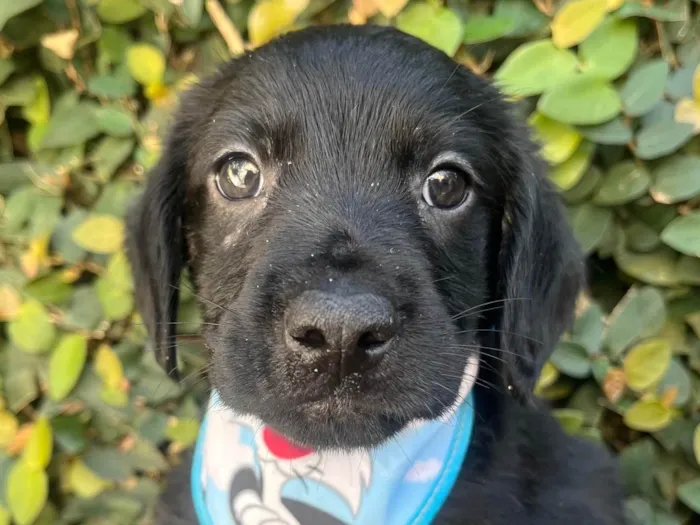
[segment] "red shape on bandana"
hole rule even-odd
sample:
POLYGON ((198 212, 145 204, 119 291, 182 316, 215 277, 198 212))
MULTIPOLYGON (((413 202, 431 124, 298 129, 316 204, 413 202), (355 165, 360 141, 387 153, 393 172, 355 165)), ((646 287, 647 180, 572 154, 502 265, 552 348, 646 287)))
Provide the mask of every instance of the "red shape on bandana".
POLYGON ((269 427, 263 427, 263 439, 267 447, 274 456, 281 459, 289 460, 296 459, 309 455, 314 451, 310 448, 299 447, 293 444, 281 435, 277 433, 269 427))

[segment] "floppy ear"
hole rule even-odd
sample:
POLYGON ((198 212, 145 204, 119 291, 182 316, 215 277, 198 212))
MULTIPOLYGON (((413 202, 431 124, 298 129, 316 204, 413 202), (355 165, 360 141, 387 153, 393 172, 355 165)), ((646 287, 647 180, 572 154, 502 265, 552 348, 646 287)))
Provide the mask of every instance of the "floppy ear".
POLYGON ((186 183, 186 165, 185 142, 182 132, 175 128, 172 133, 159 162, 148 176, 144 192, 130 212, 127 221, 126 253, 129 259, 135 286, 136 304, 155 346, 156 359, 170 376, 177 377, 176 348, 176 319, 179 300, 179 283, 181 271, 186 258, 183 229, 186 183))
POLYGON ((497 328, 498 347, 506 351, 500 356, 505 362, 505 378, 508 389, 523 403, 529 402, 542 367, 573 318, 576 300, 585 280, 583 256, 570 228, 559 196, 546 178, 546 164, 533 154, 519 168, 527 165, 528 171, 521 173, 512 184, 506 199, 502 224, 502 237, 500 257, 499 296, 504 302, 500 324, 497 328))

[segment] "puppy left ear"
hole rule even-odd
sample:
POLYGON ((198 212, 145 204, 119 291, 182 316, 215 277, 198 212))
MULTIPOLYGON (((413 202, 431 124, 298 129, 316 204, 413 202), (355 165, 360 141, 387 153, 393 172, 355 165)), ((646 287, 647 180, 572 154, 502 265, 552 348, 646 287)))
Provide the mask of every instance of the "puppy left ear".
POLYGON ((498 357, 504 360, 506 386, 520 402, 527 403, 532 400, 533 390, 542 368, 563 333, 573 320, 576 300, 585 280, 585 262, 578 244, 568 223, 560 197, 546 177, 546 165, 534 152, 524 161, 520 160, 518 169, 523 170, 512 184, 505 202, 502 224, 502 238, 500 260, 499 298, 504 301, 500 325, 497 330, 498 347, 506 351, 498 357))
POLYGON ((135 286, 136 305, 141 314, 147 329, 154 342, 156 358, 168 375, 177 379, 176 346, 176 321, 179 302, 179 284, 181 272, 186 259, 183 229, 186 183, 186 168, 184 131, 181 126, 174 129, 158 163, 148 176, 144 192, 131 210, 127 222, 126 251, 129 259, 135 286))

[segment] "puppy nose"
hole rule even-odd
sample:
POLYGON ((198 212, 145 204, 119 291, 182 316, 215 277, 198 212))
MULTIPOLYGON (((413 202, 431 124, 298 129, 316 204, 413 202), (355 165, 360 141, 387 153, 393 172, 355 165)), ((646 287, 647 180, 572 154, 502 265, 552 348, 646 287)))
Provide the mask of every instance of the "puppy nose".
POLYGON ((342 295, 318 291, 306 291, 293 301, 287 309, 285 317, 285 327, 288 345, 296 350, 328 354, 331 359, 340 358, 340 372, 341 376, 364 371, 380 362, 397 332, 397 315, 390 302, 383 297, 373 294, 342 295))

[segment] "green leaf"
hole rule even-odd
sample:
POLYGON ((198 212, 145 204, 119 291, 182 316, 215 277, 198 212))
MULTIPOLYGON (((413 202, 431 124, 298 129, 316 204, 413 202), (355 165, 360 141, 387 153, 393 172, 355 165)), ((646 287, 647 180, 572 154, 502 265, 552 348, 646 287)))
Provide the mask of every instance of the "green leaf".
POLYGON ((397 16, 396 23, 398 29, 422 40, 450 56, 454 56, 462 41, 464 32, 461 20, 454 11, 426 2, 412 3, 397 16))
POLYGON ((90 285, 80 285, 75 287, 73 295, 69 304, 64 313, 62 321, 64 325, 73 329, 81 329, 87 331, 92 331, 96 329, 103 317, 103 313, 94 287, 90 285))
POLYGON ((629 351, 625 357, 623 364, 628 386, 634 390, 641 391, 646 389, 660 381, 666 372, 670 363, 671 357, 671 346, 666 340, 660 339, 650 339, 635 346, 629 351))
POLYGON ((700 213, 692 213, 675 219, 661 232, 661 240, 670 247, 684 254, 696 257, 700 257, 700 213))
POLYGON ((7 58, 0 58, 0 84, 1 86, 4 82, 16 69, 15 64, 11 59, 7 58))
POLYGON ((491 16, 476 14, 468 17, 464 27, 464 42, 467 44, 476 44, 488 42, 498 39, 508 34, 515 25, 515 21, 509 16, 497 15, 491 16))
POLYGON ((53 450, 53 433, 48 419, 44 416, 38 418, 34 425, 31 433, 22 453, 22 461, 30 468, 36 470, 43 470, 48 466, 52 456, 53 450))
POLYGON ((92 471, 102 479, 114 481, 125 481, 131 474, 133 469, 126 455, 115 449, 106 447, 94 446, 87 451, 83 458, 86 467, 92 471))
POLYGON ((114 24, 120 24, 132 21, 140 17, 147 12, 145 5, 139 0, 99 0, 97 7, 97 13, 102 21, 114 24))
POLYGON ((584 140, 568 159, 551 170, 548 178, 562 191, 566 191, 571 189, 580 182, 590 165, 593 154, 595 150, 595 145, 584 140))
POLYGON ((74 230, 72 238, 77 245, 93 253, 98 253, 105 254, 114 253, 122 247, 124 236, 124 222, 111 215, 91 214, 74 230))
POLYGON ((613 220, 613 214, 611 210, 593 205, 589 203, 584 203, 572 211, 570 221, 574 231, 574 234, 582 250, 585 254, 589 254, 597 247, 613 220))
POLYGON ((633 133, 631 127, 622 118, 618 117, 603 124, 595 126, 590 126, 580 127, 579 130, 588 140, 601 144, 612 145, 623 145, 632 141, 633 137, 633 133))
POLYGON ((100 180, 105 181, 111 178, 117 171, 119 167, 127 161, 134 150, 135 144, 135 140, 128 138, 122 138, 106 137, 99 142, 92 153, 91 157, 95 167, 96 173, 100 180))
POLYGON ((505 60, 494 76, 495 80, 507 94, 515 95, 524 97, 539 94, 552 86, 556 86, 565 80, 575 75, 579 64, 575 54, 568 50, 563 50, 556 47, 551 40, 545 39, 523 44, 510 54, 505 60))
POLYGON ((628 1, 623 4, 616 14, 620 18, 624 19, 632 17, 643 17, 662 22, 681 22, 685 20, 684 8, 687 4, 684 2, 669 2, 666 6, 656 5, 645 5, 637 1, 628 1))
POLYGON ((180 6, 179 10, 187 25, 191 27, 197 27, 202 19, 204 2, 203 0, 183 0, 180 6))
POLYGON ((639 165, 633 161, 624 161, 612 167, 603 179, 603 182, 593 200, 594 203, 601 206, 618 206, 632 201, 640 197, 646 193, 651 181, 649 173, 643 165, 639 165))
POLYGON ((638 36, 637 25, 633 21, 608 18, 579 46, 579 52, 584 71, 596 74, 611 80, 616 78, 625 73, 634 61, 638 50, 638 36))
POLYGON ((700 478, 695 479, 687 482, 680 485, 677 490, 678 498, 687 506, 696 513, 700 514, 700 478))
POLYGON ((95 116, 96 105, 90 101, 78 102, 77 95, 70 92, 57 103, 41 142, 41 148, 63 148, 81 144, 98 135, 100 130, 99 124, 95 116))
POLYGON ((19 314, 9 323, 8 330, 8 334, 10 338, 18 347, 27 352, 32 353, 40 353, 48 351, 51 347, 56 336, 56 331, 47 311, 42 304, 34 299, 29 299, 24 302, 20 308, 19 314))
POLYGON ((679 283, 693 285, 700 285, 700 259, 694 257, 682 256, 678 260, 676 270, 679 283))
POLYGON ((657 59, 648 62, 631 72, 620 92, 620 96, 622 100, 624 111, 628 116, 637 117, 646 113, 652 109, 662 97, 665 89, 669 71, 669 66, 667 62, 661 59, 657 59))
POLYGON ((101 107, 96 110, 96 117, 99 123, 100 129, 105 133, 114 137, 127 137, 133 134, 133 123, 131 114, 123 110, 113 107, 101 107))
POLYGON ((0 30, 2 30, 8 20, 42 3, 42 0, 12 0, 10 1, 6 1, 0 2, 0 30))
POLYGON ((52 426, 56 443, 61 450, 70 455, 75 455, 81 452, 87 446, 86 430, 86 426, 81 420, 79 416, 65 415, 55 417, 52 421, 52 426))
POLYGON ((656 335, 664 325, 666 317, 665 301, 662 294, 653 287, 632 287, 614 309, 608 319, 608 328, 605 339, 606 346, 610 349, 614 356, 621 354, 625 348, 642 338, 656 335))
POLYGON ((126 454, 126 458, 130 463, 132 468, 136 470, 155 471, 164 471, 168 469, 168 464, 162 454, 155 445, 143 439, 137 439, 132 447, 126 454))
POLYGON ((551 84, 552 88, 547 90, 539 100, 537 107, 545 115, 561 122, 576 125, 590 125, 599 124, 614 118, 621 110, 621 102, 616 90, 609 82, 595 75, 581 73, 558 84, 551 84))
POLYGON ((165 71, 165 58, 161 50, 150 44, 143 43, 131 45, 127 50, 126 55, 126 61, 130 72, 133 78, 140 84, 145 86, 158 85, 162 82, 165 71))
POLYGON ((556 418, 566 433, 570 435, 575 435, 581 430, 585 421, 585 415, 583 411, 574 409, 566 408, 568 409, 557 409, 552 411, 552 415, 556 418))
POLYGON ((31 525, 41 512, 45 505, 48 497, 48 475, 42 470, 34 470, 22 461, 17 461, 8 475, 7 494, 7 500, 11 515, 18 525, 31 525))
POLYGON ((678 277, 676 269, 678 255, 670 249, 664 246, 646 253, 636 253, 625 249, 625 246, 618 246, 613 253, 614 260, 620 269, 627 274, 648 284, 656 286, 674 286, 678 284, 678 277))
POLYGON ((591 363, 586 349, 580 345, 572 342, 565 341, 561 341, 557 346, 550 359, 552 363, 557 369, 568 376, 581 379, 589 376, 591 372, 591 363))
POLYGON ((167 437, 183 447, 189 447, 196 441, 200 425, 198 420, 190 418, 170 420, 166 432, 167 437))
POLYGON ((658 158, 673 152, 688 142, 692 137, 694 132, 693 125, 686 123, 681 123, 673 121, 662 121, 645 127, 636 135, 636 156, 640 159, 646 160, 658 158))
POLYGON ((663 378, 659 381, 657 391, 657 396, 662 396, 666 390, 673 387, 677 389, 677 395, 674 401, 674 406, 678 407, 682 407, 690 400, 692 392, 692 387, 690 375, 680 360, 676 358, 672 358, 666 373, 663 378))
POLYGON ((669 425, 672 419, 673 412, 660 403, 655 401, 637 401, 626 411, 623 418, 625 425, 632 429, 647 432, 655 432, 660 430, 669 425))
POLYGON ((88 89, 90 93, 96 96, 114 100, 135 95, 137 88, 135 81, 129 76, 128 71, 125 74, 119 71, 112 75, 95 75, 89 78, 88 83, 88 89))
POLYGON ((575 320, 572 332, 571 341, 585 348, 589 355, 594 355, 598 354, 602 346, 605 328, 604 319, 604 313, 599 305, 594 303, 588 308, 575 320))
POLYGON ((700 155, 676 155, 663 162, 654 170, 653 177, 654 181, 649 192, 655 201, 664 204, 674 204, 700 195, 700 155))
POLYGON ((78 334, 67 334, 60 340, 51 357, 49 365, 49 378, 48 393, 51 398, 55 400, 62 400, 68 395, 77 383, 84 366, 87 354, 87 343, 86 338, 78 334))

